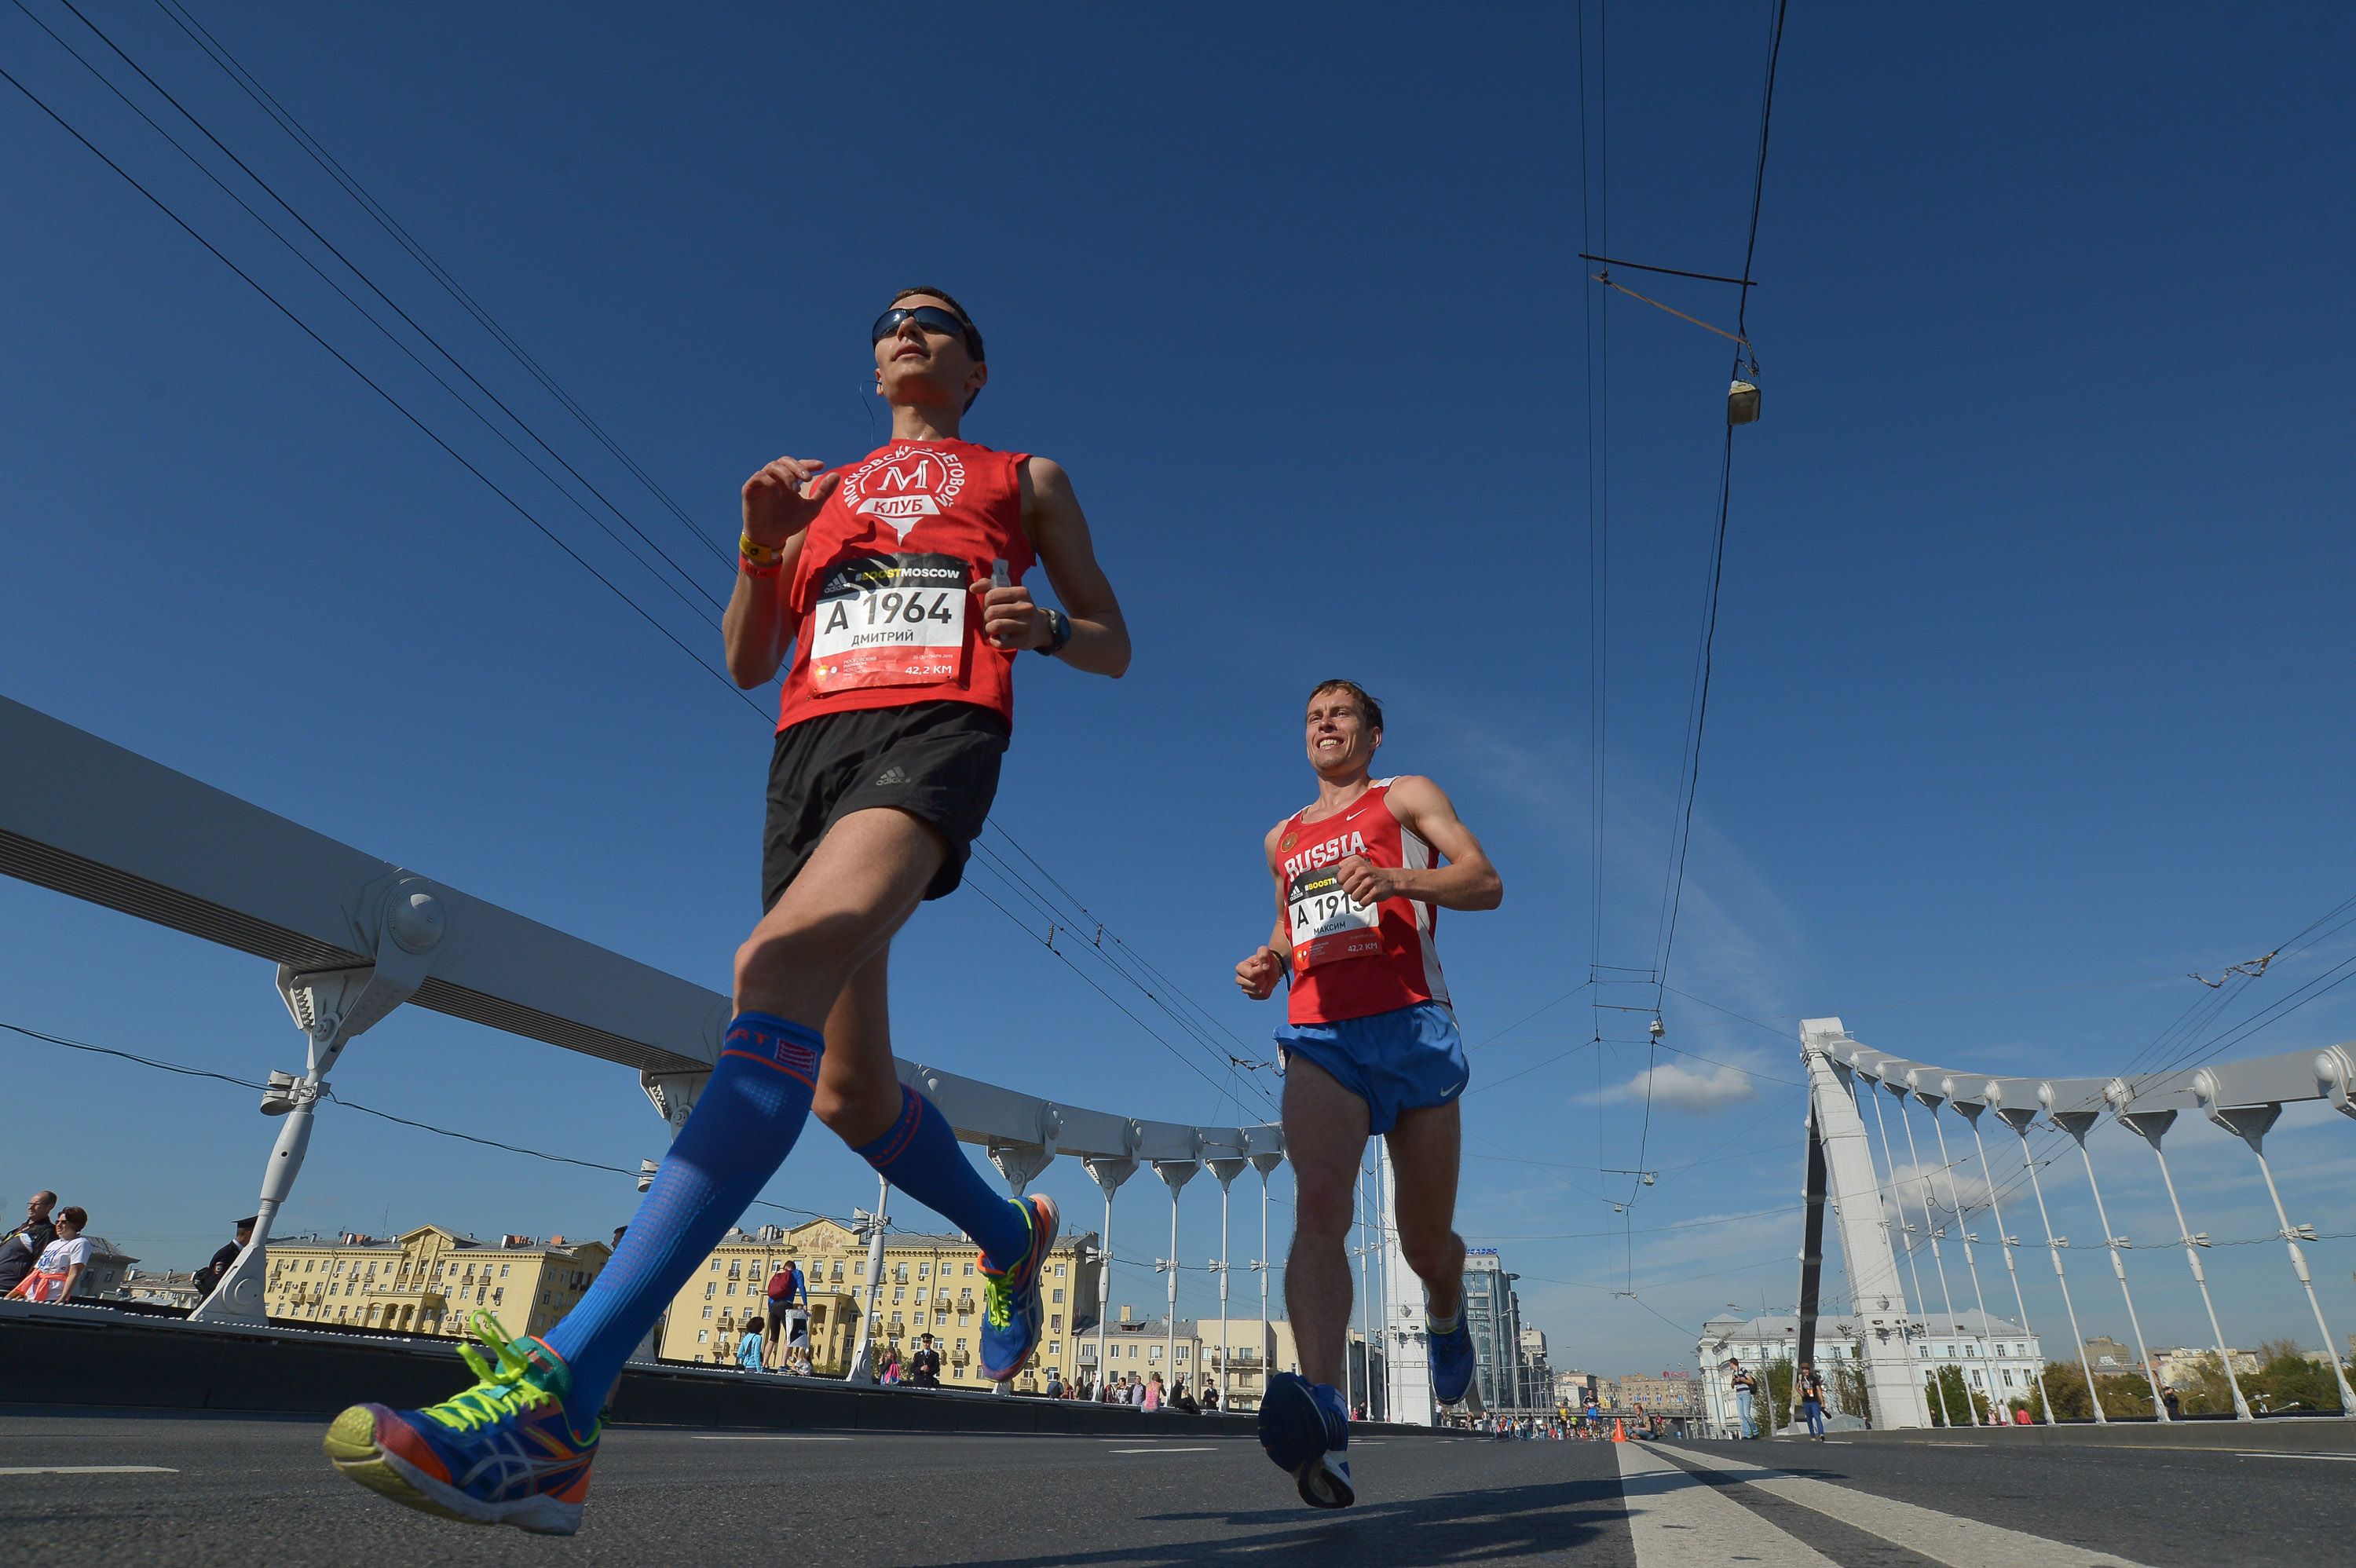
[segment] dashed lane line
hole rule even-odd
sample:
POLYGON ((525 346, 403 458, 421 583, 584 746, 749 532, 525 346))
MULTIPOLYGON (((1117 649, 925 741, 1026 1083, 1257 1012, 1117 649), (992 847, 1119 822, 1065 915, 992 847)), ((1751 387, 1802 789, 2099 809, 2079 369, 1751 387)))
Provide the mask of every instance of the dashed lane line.
POLYGON ((2285 1451, 2237 1451, 2234 1456, 2242 1458, 2265 1458, 2319 1460, 2336 1462, 2356 1462, 2356 1455, 2288 1452, 2285 1451))
POLYGON ((695 1440, 704 1441, 756 1442, 798 1442, 835 1443, 854 1441, 851 1436, 841 1435, 791 1434, 719 1434, 701 1433, 689 1435, 695 1440))
POLYGON ((1184 1446, 1164 1445, 1147 1447, 1113 1448, 1108 1451, 1115 1455, 1130 1455, 1214 1452, 1218 1451, 1215 1445, 1184 1446))
POLYGON ((1636 1568, 1694 1568, 1694 1564, 1741 1563, 1762 1568, 1838 1568, 1833 1560, 1724 1495, 1666 1458, 1632 1444, 1615 1446, 1622 1497, 1636 1568))
POLYGON ((0 1476, 145 1474, 178 1474, 176 1467, 134 1465, 96 1465, 92 1466, 55 1466, 0 1467, 0 1476))
POLYGON ((2119 1553, 2099 1552, 1880 1496, 1861 1489, 1803 1477, 1710 1452, 1690 1450, 1665 1444, 1662 1446, 1702 1468, 1728 1476, 1951 1568, 2142 1568, 2119 1553))

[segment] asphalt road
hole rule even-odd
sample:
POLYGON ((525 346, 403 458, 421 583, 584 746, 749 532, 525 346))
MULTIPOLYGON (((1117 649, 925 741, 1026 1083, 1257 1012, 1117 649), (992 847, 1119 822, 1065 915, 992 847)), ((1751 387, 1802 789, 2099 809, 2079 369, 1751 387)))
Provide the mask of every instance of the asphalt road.
POLYGON ((395 1508, 336 1476, 318 1451, 318 1420, 14 1413, 0 1416, 0 1564, 209 1564, 303 1563, 700 1564, 1085 1564, 1090 1568, 1261 1562, 1377 1568, 1391 1564, 1569 1563, 1586 1568, 1693 1568, 1721 1562, 1836 1568, 2094 1568, 2097 1564, 2232 1564, 2250 1568, 2356 1562, 2356 1477, 2337 1458, 2105 1449, 2007 1452, 1868 1445, 1542 1444, 1390 1437, 1353 1445, 1361 1505, 1340 1515, 1309 1511, 1248 1440, 613 1430, 606 1441, 581 1534, 556 1540, 452 1524, 395 1508))

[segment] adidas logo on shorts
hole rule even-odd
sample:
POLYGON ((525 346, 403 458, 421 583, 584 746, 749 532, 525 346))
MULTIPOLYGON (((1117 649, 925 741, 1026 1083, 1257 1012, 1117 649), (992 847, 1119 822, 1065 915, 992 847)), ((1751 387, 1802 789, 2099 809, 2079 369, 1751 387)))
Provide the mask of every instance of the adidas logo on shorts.
POLYGON ((905 784, 910 782, 905 768, 896 764, 889 767, 874 780, 873 788, 905 784))

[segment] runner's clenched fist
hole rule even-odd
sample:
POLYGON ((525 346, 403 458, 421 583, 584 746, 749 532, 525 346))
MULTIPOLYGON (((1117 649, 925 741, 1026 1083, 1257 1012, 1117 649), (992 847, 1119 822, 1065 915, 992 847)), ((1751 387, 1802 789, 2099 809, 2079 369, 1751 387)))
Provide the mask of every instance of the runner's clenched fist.
POLYGON ((1287 959, 1274 947, 1263 945, 1236 966, 1236 979, 1240 988, 1254 1000, 1264 1000, 1269 997, 1287 969, 1287 959))

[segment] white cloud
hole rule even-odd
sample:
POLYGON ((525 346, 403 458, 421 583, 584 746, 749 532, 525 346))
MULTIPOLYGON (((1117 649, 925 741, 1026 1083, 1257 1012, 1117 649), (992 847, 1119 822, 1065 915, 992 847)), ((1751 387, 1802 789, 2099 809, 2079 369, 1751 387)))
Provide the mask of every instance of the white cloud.
POLYGON ((1671 1061, 1637 1073, 1626 1083, 1604 1093, 1606 1102, 1642 1101, 1645 1096, 1649 1077, 1652 1103, 1690 1112, 1706 1114, 1756 1098, 1757 1091, 1749 1074, 1732 1066, 1715 1064, 1698 1070, 1671 1061))

